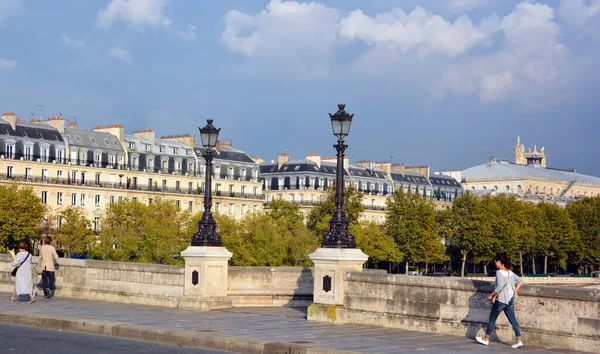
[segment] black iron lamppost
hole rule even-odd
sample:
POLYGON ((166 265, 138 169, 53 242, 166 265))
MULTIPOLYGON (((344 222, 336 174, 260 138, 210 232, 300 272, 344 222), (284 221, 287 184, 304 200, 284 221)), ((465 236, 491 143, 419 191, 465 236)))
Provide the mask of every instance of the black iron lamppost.
POLYGON ((209 246, 222 247, 222 242, 221 236, 216 230, 216 222, 213 217, 211 212, 212 204, 212 191, 211 184, 212 162, 214 154, 213 148, 215 148, 219 133, 221 128, 216 128, 212 125, 213 119, 207 119, 207 124, 204 128, 199 128, 202 142, 202 145, 205 149, 204 157, 206 162, 206 172, 204 198, 204 209, 202 217, 198 224, 198 231, 192 237, 192 246, 209 246))
POLYGON ((333 133, 338 138, 337 143, 334 147, 337 151, 336 187, 335 202, 335 210, 333 215, 329 222, 330 226, 330 230, 323 235, 322 248, 356 248, 355 236, 348 230, 349 221, 343 209, 344 197, 344 164, 343 166, 344 152, 348 147, 344 143, 344 137, 348 135, 353 117, 353 114, 348 114, 345 110, 345 104, 338 104, 338 110, 334 115, 330 114, 333 133))

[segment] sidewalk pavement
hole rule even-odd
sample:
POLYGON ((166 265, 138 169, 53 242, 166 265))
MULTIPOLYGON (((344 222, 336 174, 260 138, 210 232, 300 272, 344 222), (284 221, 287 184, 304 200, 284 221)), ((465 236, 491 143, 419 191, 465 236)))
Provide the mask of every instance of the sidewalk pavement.
MULTIPOLYGON (((203 312, 159 307, 55 297, 51 301, 40 296, 34 304, 23 302, 7 303, 11 293, 0 293, 0 323, 24 325, 50 329, 74 331, 147 341, 244 353, 273 354, 277 353, 300 354, 321 353, 325 354, 362 353, 507 353, 516 351, 506 343, 492 342, 487 348, 463 336, 451 336, 370 326, 344 325, 306 321, 306 308, 236 308, 203 312)), ((577 353, 574 351, 525 345, 517 350, 521 353, 577 353)))

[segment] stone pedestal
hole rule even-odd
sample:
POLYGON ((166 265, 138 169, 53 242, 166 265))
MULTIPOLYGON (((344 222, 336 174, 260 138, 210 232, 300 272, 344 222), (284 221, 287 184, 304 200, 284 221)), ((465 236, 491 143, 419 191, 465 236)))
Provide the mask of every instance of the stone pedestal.
POLYGON ((360 272, 364 263, 369 259, 360 249, 320 248, 308 256, 314 262, 314 300, 308 311, 308 319, 310 320, 335 322, 344 303, 345 285, 346 287, 345 274, 349 272, 360 272))
POLYGON ((232 306, 231 300, 227 298, 228 282, 228 262, 233 254, 222 247, 190 246, 180 254, 185 258, 185 269, 184 296, 181 300, 178 307, 184 309, 192 309, 207 310, 221 308, 227 308, 232 306))

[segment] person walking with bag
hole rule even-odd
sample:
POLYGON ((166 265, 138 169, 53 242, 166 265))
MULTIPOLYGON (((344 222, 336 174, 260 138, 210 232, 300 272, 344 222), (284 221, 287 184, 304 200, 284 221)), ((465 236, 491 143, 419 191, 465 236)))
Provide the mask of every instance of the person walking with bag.
POLYGON ((33 285, 31 266, 32 255, 29 251, 29 248, 26 243, 22 242, 18 244, 18 253, 15 255, 14 249, 9 251, 13 259, 12 266, 16 267, 11 274, 15 277, 15 285, 13 295, 11 299, 6 301, 13 303, 15 300, 16 296, 26 294, 30 296, 29 304, 35 302, 35 295, 33 285))
POLYGON ((42 284, 45 297, 49 299, 54 296, 55 288, 55 270, 54 260, 58 258, 55 247, 51 245, 52 239, 49 235, 43 238, 43 244, 40 250, 40 266, 42 270, 42 284))
POLYGON ((522 347, 523 343, 521 339, 521 332, 520 327, 515 315, 514 306, 514 301, 520 288, 523 284, 523 280, 510 270, 512 264, 510 258, 506 255, 500 254, 496 256, 496 265, 498 269, 496 273, 495 285, 495 289, 488 295, 488 299, 493 303, 486 331, 484 337, 476 337, 476 341, 484 345, 489 345, 489 339, 496 326, 496 321, 501 312, 504 312, 513 328, 516 336, 516 342, 511 347, 515 349, 522 347))

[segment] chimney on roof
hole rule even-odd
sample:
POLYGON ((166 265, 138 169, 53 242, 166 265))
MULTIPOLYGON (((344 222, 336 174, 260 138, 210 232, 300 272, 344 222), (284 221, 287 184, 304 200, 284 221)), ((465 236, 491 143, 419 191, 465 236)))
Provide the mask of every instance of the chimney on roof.
POLYGON ((59 131, 60 133, 64 133, 65 127, 65 120, 60 116, 54 116, 45 121, 48 124, 59 131))
POLYGON ((222 147, 233 148, 233 145, 232 140, 223 140, 221 143, 221 145, 222 147))
POLYGON ((6 112, 2 113, 2 119, 8 122, 11 126, 13 130, 13 132, 16 128, 16 124, 17 120, 16 116, 14 112, 6 112))
POLYGON ((258 164, 265 163, 265 160, 261 158, 258 156, 253 156, 252 159, 254 162, 258 164))
POLYGON ((124 129, 122 125, 120 124, 109 124, 104 128, 100 127, 96 128, 94 128, 95 131, 104 132, 111 134, 117 137, 120 143, 123 143, 124 139, 124 129))
POLYGON ((405 166, 402 162, 402 164, 391 164, 391 170, 394 172, 402 174, 400 175, 405 175, 406 169, 405 171, 405 166))
POLYGON ((77 123, 75 121, 71 121, 69 124, 69 128, 77 128, 77 123))
POLYGON ((278 158, 278 169, 280 169, 282 165, 290 160, 289 157, 290 156, 286 153, 282 152, 283 153, 279 153, 278 158))
POLYGON ((371 161, 367 160, 364 160, 357 162, 356 165, 363 168, 369 168, 371 164, 371 161))
POLYGON ((306 156, 306 159, 315 163, 316 163, 317 167, 319 167, 320 169, 321 163, 321 159, 322 161, 320 154, 316 154, 312 153, 306 156))
POLYGON ((221 146, 221 144, 220 139, 217 139, 215 149, 216 150, 218 154, 220 154, 221 146))
POLYGON ((429 170, 429 166, 421 165, 423 166, 406 166, 405 168, 407 172, 411 172, 418 173, 424 176, 425 176, 426 179, 429 179, 430 174, 429 170))
POLYGON ((392 169, 392 165, 391 162, 379 162, 375 164, 375 168, 385 171, 388 176, 391 176, 392 169))
POLYGON ((139 130, 135 130, 134 132, 134 136, 146 139, 146 140, 150 141, 151 145, 155 143, 155 132, 151 129, 141 129, 139 130))
POLYGON ((181 135, 177 135, 161 136, 161 139, 172 141, 176 141, 181 143, 190 148, 190 149, 194 149, 195 145, 195 139, 193 135, 187 134, 183 134, 181 135))

